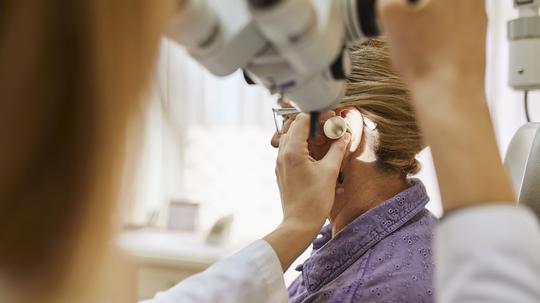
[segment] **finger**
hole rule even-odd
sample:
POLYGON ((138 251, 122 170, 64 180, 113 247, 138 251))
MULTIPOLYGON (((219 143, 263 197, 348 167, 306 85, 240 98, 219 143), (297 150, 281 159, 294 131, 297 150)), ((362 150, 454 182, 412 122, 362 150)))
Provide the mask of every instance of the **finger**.
POLYGON ((281 186, 280 179, 280 174, 279 169, 277 165, 277 162, 276 165, 275 170, 276 182, 278 186, 281 186))
POLYGON ((289 157, 298 157, 303 159, 307 156, 309 156, 309 145, 308 145, 310 117, 306 114, 299 114, 293 122, 287 134, 288 136, 286 143, 285 153, 287 153, 289 157))
POLYGON ((288 136, 287 134, 281 134, 279 138, 279 143, 278 156, 283 153, 283 151, 285 148, 287 144, 287 140, 288 136))
POLYGON ((309 115, 304 113, 300 113, 293 122, 290 127, 287 133, 289 136, 289 144, 294 145, 302 144, 306 143, 309 136, 309 125, 310 119, 309 115))
POLYGON ((287 133, 292 123, 295 119, 297 115, 298 114, 293 114, 295 115, 292 115, 288 118, 286 120, 283 125, 282 129, 282 133, 287 133))
POLYGON ((309 152, 307 139, 309 130, 308 131, 309 117, 305 114, 299 114, 291 124, 289 131, 285 135, 281 136, 285 138, 280 141, 280 146, 278 154, 278 159, 281 164, 291 166, 304 161, 309 160, 309 152))
POLYGON ((288 135, 284 134, 279 138, 279 143, 278 154, 276 158, 276 162, 275 171, 278 183, 279 186, 280 184, 280 180, 279 175, 282 171, 284 169, 283 166, 283 161, 285 150, 287 136, 288 135))
POLYGON ((351 135, 347 132, 343 137, 338 140, 333 142, 328 152, 325 156, 321 161, 323 163, 328 167, 334 168, 335 170, 333 173, 337 176, 340 167, 347 150, 347 147, 351 139, 351 135))

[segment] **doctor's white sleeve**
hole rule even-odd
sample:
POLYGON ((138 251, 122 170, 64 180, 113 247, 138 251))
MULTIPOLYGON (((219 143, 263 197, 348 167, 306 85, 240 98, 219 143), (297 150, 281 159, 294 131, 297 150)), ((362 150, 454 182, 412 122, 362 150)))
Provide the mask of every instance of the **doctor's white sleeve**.
POLYGON ((140 303, 208 303, 212 302, 229 303, 283 303, 288 302, 288 293, 284 282, 282 269, 278 258, 271 246, 265 240, 258 240, 235 254, 213 265, 203 272, 190 277, 168 290, 157 294, 154 298, 140 303))
POLYGON ((537 219, 528 208, 502 204, 489 206, 480 206, 464 210, 457 211, 442 220, 437 229, 435 238, 436 294, 438 303, 467 303, 471 302, 480 303, 517 303, 540 302, 540 227, 537 219))

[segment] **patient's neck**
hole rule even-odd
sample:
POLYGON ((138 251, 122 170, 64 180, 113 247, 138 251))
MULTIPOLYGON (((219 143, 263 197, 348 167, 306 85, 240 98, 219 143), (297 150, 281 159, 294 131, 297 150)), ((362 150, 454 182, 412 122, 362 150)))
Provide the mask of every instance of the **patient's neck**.
POLYGON ((378 167, 376 163, 367 163, 354 158, 343 170, 345 178, 343 183, 344 193, 337 195, 329 218, 332 224, 332 236, 334 236, 348 224, 367 211, 394 196, 408 187, 406 177, 398 173, 389 173, 382 170, 378 167))

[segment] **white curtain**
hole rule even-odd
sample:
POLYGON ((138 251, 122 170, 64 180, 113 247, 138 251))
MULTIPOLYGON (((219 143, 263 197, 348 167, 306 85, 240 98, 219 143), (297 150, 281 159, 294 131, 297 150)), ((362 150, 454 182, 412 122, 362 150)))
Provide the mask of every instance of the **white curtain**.
POLYGON ((244 242, 259 236, 279 222, 280 216, 279 194, 275 182, 274 167, 276 152, 269 144, 274 128, 271 109, 275 104, 275 98, 259 87, 246 85, 241 72, 222 78, 213 77, 173 42, 163 38, 161 45, 146 123, 143 147, 138 163, 136 193, 131 195, 129 224, 147 224, 152 218, 159 227, 164 225, 168 203, 175 200, 195 202, 201 205, 201 229, 206 231, 217 218, 231 213, 235 215, 235 225, 239 228, 233 230, 234 242, 244 242))

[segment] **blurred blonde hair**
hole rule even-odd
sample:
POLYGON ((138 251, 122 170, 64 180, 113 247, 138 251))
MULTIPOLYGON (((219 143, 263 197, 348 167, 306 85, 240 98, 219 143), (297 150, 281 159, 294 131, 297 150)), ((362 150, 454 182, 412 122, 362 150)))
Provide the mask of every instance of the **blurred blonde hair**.
POLYGON ((422 138, 411 103, 411 96, 404 83, 392 66, 388 45, 384 39, 370 39, 365 42, 353 44, 349 47, 352 57, 352 72, 347 82, 347 92, 339 107, 350 105, 357 106, 363 114, 377 124, 378 137, 376 151, 378 162, 383 169, 392 172, 398 172, 406 175, 417 173, 420 169, 420 164, 415 157, 424 147, 422 138))
POLYGON ((0 116, 0 145, 2 149, 0 160, 0 275, 0 281, 41 291, 53 292, 69 278, 84 276, 93 272, 102 255, 111 230, 111 214, 115 207, 121 172, 122 156, 126 125, 140 107, 141 94, 152 67, 165 16, 163 1, 128 0, 7 0, 0 4, 0 116))

